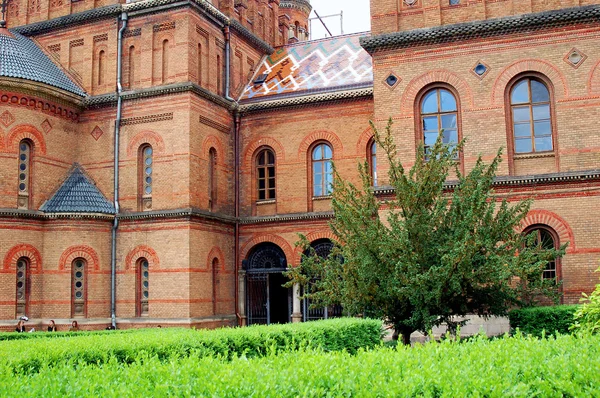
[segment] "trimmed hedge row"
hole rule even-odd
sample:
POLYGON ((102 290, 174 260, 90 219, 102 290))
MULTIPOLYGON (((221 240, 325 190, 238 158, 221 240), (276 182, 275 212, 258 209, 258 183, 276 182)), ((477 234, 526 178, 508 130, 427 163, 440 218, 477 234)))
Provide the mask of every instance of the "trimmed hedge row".
POLYGON ((560 306, 536 307, 513 310, 509 314, 510 327, 513 333, 517 328, 525 334, 530 334, 536 337, 541 337, 544 333, 546 336, 558 333, 561 334, 566 334, 570 333, 569 328, 574 322, 574 313, 580 307, 577 305, 564 305, 560 306))
POLYGON ((377 397, 387 396, 402 397, 506 397, 600 397, 600 335, 581 337, 566 335, 546 339, 518 336, 492 340, 477 338, 458 344, 449 340, 410 348, 400 346, 396 349, 383 348, 367 351, 359 351, 355 356, 345 352, 324 353, 313 351, 296 352, 251 359, 238 358, 228 361, 214 357, 192 358, 162 362, 156 358, 141 359, 129 365, 112 360, 99 366, 84 364, 75 367, 63 364, 54 368, 45 368, 34 374, 15 374, 0 367, 0 395, 8 397, 41 396, 65 396, 72 397, 95 396, 134 397, 148 396, 277 397, 377 397))
POLYGON ((24 333, 10 332, 0 333, 0 341, 25 340, 42 338, 43 339, 57 338, 79 336, 110 334, 131 333, 137 331, 134 329, 128 329, 126 330, 106 330, 86 331, 70 332, 66 331, 58 332, 50 332, 38 331, 30 333, 26 332, 24 333))
POLYGON ((375 320, 348 318, 285 325, 255 326, 244 328, 210 330, 170 329, 143 329, 126 333, 90 335, 82 335, 72 334, 66 337, 43 339, 19 340, 0 342, 0 365, 12 369, 17 373, 34 373, 45 367, 52 367, 66 363, 79 364, 102 364, 111 361, 118 363, 133 363, 143 358, 155 358, 159 361, 166 361, 188 357, 217 357, 229 360, 237 356, 256 357, 308 348, 317 348, 326 351, 345 350, 353 354, 360 348, 370 348, 381 344, 382 325, 381 321, 375 320))

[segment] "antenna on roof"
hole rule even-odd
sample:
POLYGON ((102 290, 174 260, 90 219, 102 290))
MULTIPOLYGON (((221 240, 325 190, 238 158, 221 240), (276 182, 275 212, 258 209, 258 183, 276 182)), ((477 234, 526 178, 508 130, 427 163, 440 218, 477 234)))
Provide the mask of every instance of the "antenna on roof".
POLYGON ((317 13, 316 9, 313 9, 314 12, 316 16, 317 17, 309 18, 309 32, 311 41, 313 39, 312 34, 313 36, 312 24, 313 20, 318 19, 324 27, 330 37, 333 37, 333 35, 323 20, 324 19, 332 17, 338 17, 339 15, 340 21, 340 34, 344 35, 343 20, 343 10, 341 10, 339 14, 335 14, 327 15, 322 17, 317 13))

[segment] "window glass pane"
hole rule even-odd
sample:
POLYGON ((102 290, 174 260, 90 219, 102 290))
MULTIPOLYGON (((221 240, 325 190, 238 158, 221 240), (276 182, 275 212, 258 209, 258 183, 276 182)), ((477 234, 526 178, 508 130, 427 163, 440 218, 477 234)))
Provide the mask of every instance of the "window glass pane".
POLYGON ((532 107, 533 109, 533 119, 535 120, 550 119, 550 112, 549 105, 538 105, 532 107))
POLYGON ((537 137, 542 136, 551 135, 551 131, 550 122, 548 121, 544 121, 540 122, 535 122, 534 125, 534 135, 537 137))
POLYGON ((259 189, 264 189, 265 187, 265 180, 263 179, 258 181, 259 189))
POLYGON ((552 141, 551 137, 547 137, 537 138, 536 136, 535 141, 536 152, 546 151, 550 151, 553 149, 552 146, 552 141))
POLYGON ((151 165, 152 163, 152 158, 146 158, 145 162, 147 166, 148 165, 151 165))
POLYGON ((530 119, 530 108, 531 107, 528 106, 524 107, 513 107, 513 117, 515 122, 524 121, 529 121, 530 119))
POLYGON ((457 126, 457 118, 456 114, 453 114, 449 115, 443 115, 441 116, 442 122, 442 129, 449 129, 456 128, 457 126))
POLYGON ((275 197, 275 189, 271 189, 270 191, 269 189, 269 199, 274 199, 275 197))
POLYGON ((434 145, 437 139, 438 133, 436 132, 434 133, 425 133, 425 144, 426 146, 430 146, 434 145))
POLYGON ((275 180, 276 179, 272 178, 268 180, 269 184, 268 183, 269 188, 274 188, 275 186, 275 180))
POLYGON ((446 90, 440 90, 441 106, 441 111, 444 112, 456 111, 457 107, 456 100, 452 93, 446 90))
POLYGON ((438 120, 437 116, 432 116, 434 117, 424 117, 423 120, 423 129, 424 131, 428 131, 439 132, 438 125, 438 120))
POLYGON ((147 194, 151 194, 152 192, 152 187, 148 186, 145 189, 145 193, 147 194))
POLYGON ((437 113, 438 111, 437 90, 433 90, 428 93, 425 96, 422 102, 422 113, 426 114, 427 113, 437 113))
POLYGON ((456 143, 458 142, 457 131, 456 129, 448 129, 443 131, 443 143, 445 144, 456 143))
POLYGON ((273 167, 269 167, 268 170, 268 176, 272 178, 273 177, 275 176, 275 168, 273 167))
POLYGON ((527 139, 515 139, 515 152, 518 153, 527 153, 532 152, 532 142, 530 138, 525 138, 527 139))
POLYGON ((266 198, 266 194, 264 190, 259 190, 258 195, 259 195, 258 198, 260 200, 265 200, 266 198))
POLYGON ((326 181, 326 194, 328 194, 332 192, 333 185, 332 187, 333 181, 333 174, 328 174, 327 173, 325 183, 326 181))
POLYGON ((531 124, 529 123, 520 123, 518 124, 514 124, 514 131, 515 137, 531 137, 531 124))
POLYGON ((324 152, 325 154, 324 159, 332 159, 332 152, 331 148, 327 145, 324 145, 324 152))
POLYGON ((323 167, 323 166, 322 162, 317 162, 313 163, 313 174, 318 174, 322 173, 323 167))
POLYGON ((269 151, 268 152, 268 160, 269 164, 274 164, 275 162, 275 157, 273 152, 269 151))
POLYGON ((315 160, 320 160, 323 158, 322 153, 322 146, 324 145, 318 145, 313 151, 313 155, 312 159, 315 160))
POLYGON ((325 162, 325 173, 330 174, 332 173, 333 169, 333 165, 331 161, 327 161, 329 162, 325 162))
POLYGON ((146 147, 148 148, 145 148, 144 152, 146 156, 150 156, 152 153, 152 148, 150 147, 146 147))
POLYGON ((323 194, 322 187, 319 183, 319 185, 315 185, 314 188, 313 195, 316 196, 322 196, 323 194))
POLYGON ((263 150, 259 155, 258 160, 258 164, 260 165, 264 165, 265 163, 265 153, 263 150))
POLYGON ((317 186, 321 186, 322 184, 323 178, 322 174, 316 174, 314 177, 314 183, 313 185, 317 186))
POLYGON ((529 100, 528 79, 524 79, 515 85, 513 88, 511 96, 511 104, 515 104, 526 103, 530 102, 529 100))
POLYGON ((261 179, 265 178, 265 169, 263 168, 258 168, 258 178, 261 179))
POLYGON ((373 142, 371 146, 371 154, 376 154, 377 148, 377 146, 375 142, 373 142))
POLYGON ((532 98, 532 102, 536 103, 541 102, 549 102, 550 98, 549 97, 549 92, 545 85, 538 81, 532 80, 531 83, 532 98))

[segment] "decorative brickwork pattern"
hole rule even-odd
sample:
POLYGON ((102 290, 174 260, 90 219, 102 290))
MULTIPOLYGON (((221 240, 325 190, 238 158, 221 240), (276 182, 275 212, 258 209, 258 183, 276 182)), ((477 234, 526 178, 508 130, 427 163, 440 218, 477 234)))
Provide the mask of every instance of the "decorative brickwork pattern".
POLYGON ((143 131, 134 136, 130 141, 127 147, 127 154, 129 158, 137 157, 137 152, 139 148, 142 144, 150 144, 155 154, 159 155, 165 151, 165 144, 161 135, 153 131, 143 131))
POLYGON ((91 247, 86 245, 79 245, 75 246, 72 246, 65 250, 61 256, 59 260, 58 269, 62 271, 63 270, 70 270, 73 262, 76 258, 81 258, 85 259, 88 265, 88 269, 96 271, 100 270, 100 261, 98 255, 95 250, 91 247))
POLYGON ((298 160, 302 161, 306 159, 307 153, 309 149, 315 142, 322 141, 326 141, 332 145, 333 153, 333 159, 339 159, 343 158, 343 145, 341 140, 334 132, 325 130, 313 132, 303 139, 299 147, 298 154, 298 160))
POLYGON ((247 242, 243 245, 240 251, 240 259, 247 259, 248 255, 252 248, 260 243, 269 242, 275 244, 281 248, 285 255, 289 266, 293 266, 292 262, 294 259, 294 252, 292 248, 285 239, 279 236, 271 234, 258 234, 252 238, 247 242))
POLYGON ((173 112, 164 113, 160 114, 138 117, 126 118, 121 120, 121 126, 140 124, 147 123, 151 123, 161 121, 173 120, 173 112))
POLYGON ((207 270, 211 268, 213 263, 213 261, 216 257, 218 260, 218 264, 220 265, 219 270, 224 272, 225 268, 225 259, 224 255, 222 251, 219 247, 215 246, 210 251, 207 257, 206 266, 207 270))
POLYGON ((8 127, 15 121, 15 117, 8 111, 4 111, 0 116, 0 125, 1 123, 4 127, 8 127))
POLYGON ((148 246, 144 245, 140 245, 130 251, 126 257, 125 262, 125 266, 127 271, 135 271, 136 265, 140 258, 144 258, 148 261, 150 269, 155 269, 160 267, 160 263, 159 258, 155 250, 148 246))
POLYGON ((262 147, 267 147, 271 148, 274 152, 276 157, 276 164, 279 163, 285 162, 285 150, 282 144, 278 141, 273 138, 269 137, 259 137, 254 140, 247 145, 242 156, 244 169, 248 171, 252 170, 254 164, 253 159, 257 150, 262 147))
POLYGON ((545 210, 531 210, 521 224, 523 230, 531 226, 539 224, 551 227, 558 235, 561 245, 569 242, 569 246, 567 249, 567 253, 572 253, 576 251, 576 247, 575 238, 572 230, 566 221, 556 213, 545 210))
POLYGON ((7 137, 7 149, 17 152, 18 148, 18 144, 24 139, 28 139, 32 141, 34 145, 34 153, 45 155, 46 153, 46 144, 44 139, 42 133, 33 126, 29 125, 19 125, 11 130, 7 137))
POLYGON ((61 106, 49 101, 38 98, 16 93, 3 92, 0 96, 0 104, 5 105, 24 107, 32 109, 36 109, 44 113, 70 120, 77 121, 79 117, 79 113, 71 109, 61 106))
POLYGON ((24 244, 19 244, 11 248, 6 254, 4 258, 3 266, 4 270, 16 270, 16 264, 19 258, 23 257, 27 257, 30 261, 30 268, 34 273, 42 270, 42 257, 39 251, 32 245, 23 243, 24 244))

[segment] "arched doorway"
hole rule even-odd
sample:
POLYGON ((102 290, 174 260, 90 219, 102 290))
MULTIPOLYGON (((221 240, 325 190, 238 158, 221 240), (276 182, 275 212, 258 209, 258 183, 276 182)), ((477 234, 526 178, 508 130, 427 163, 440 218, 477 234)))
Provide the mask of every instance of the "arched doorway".
MULTIPOLYGON (((307 321, 325 319, 337 317, 341 317, 342 315, 343 309, 341 305, 334 305, 322 308, 311 308, 311 301, 307 298, 303 300, 301 308, 303 321, 307 321)), ((314 250, 316 255, 322 258, 327 258, 333 249, 334 245, 332 241, 328 239, 319 239, 312 242, 311 246, 314 250)), ((309 250, 305 250, 304 255, 308 255, 310 254, 309 250)))
POLYGON ((246 300, 248 321, 248 325, 258 324, 287 323, 291 321, 291 289, 282 287, 289 280, 282 274, 287 268, 287 260, 283 251, 279 246, 267 242, 255 246, 250 252, 243 265, 246 270, 246 300))

